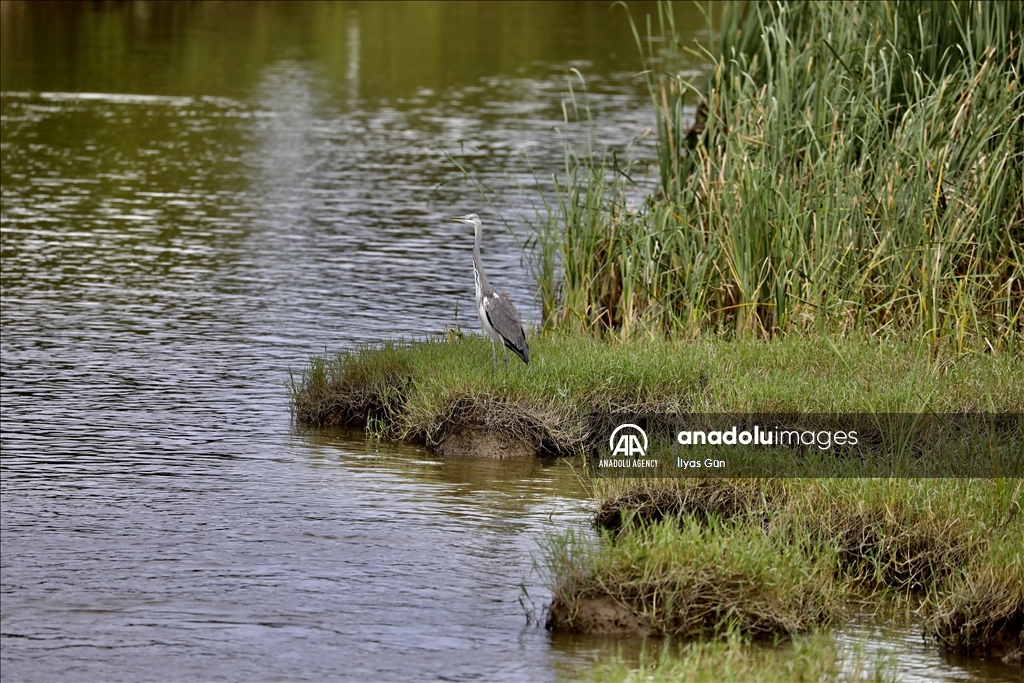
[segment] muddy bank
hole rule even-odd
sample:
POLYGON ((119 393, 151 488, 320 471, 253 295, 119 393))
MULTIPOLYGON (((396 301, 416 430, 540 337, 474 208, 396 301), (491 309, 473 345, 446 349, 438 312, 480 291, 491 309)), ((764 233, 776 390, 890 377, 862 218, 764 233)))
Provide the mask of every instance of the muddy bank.
POLYGON ((495 459, 536 458, 539 454, 534 445, 512 436, 497 431, 463 426, 451 429, 433 449, 440 454, 447 456, 476 457, 495 459))
POLYGON ((643 615, 637 614, 628 606, 608 596, 581 598, 576 604, 571 606, 563 601, 553 602, 549 607, 545 627, 551 631, 569 632, 599 635, 616 635, 647 636, 655 633, 650 620, 643 615))

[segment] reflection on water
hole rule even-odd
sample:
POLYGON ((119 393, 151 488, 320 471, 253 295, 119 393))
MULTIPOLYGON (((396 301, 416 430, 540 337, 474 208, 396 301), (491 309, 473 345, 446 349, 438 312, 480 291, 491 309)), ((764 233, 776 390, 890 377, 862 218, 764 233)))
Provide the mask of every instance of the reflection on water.
MULTIPOLYGON (((471 237, 441 219, 474 210, 488 221, 483 257, 489 274, 533 321, 538 315, 528 271, 519 255, 536 194, 562 166, 564 131, 562 107, 575 68, 585 75, 596 145, 635 159, 652 159, 650 107, 635 77, 635 47, 622 10, 602 3, 4 3, 0 4, 0 392, 2 396, 0 659, 5 680, 231 679, 551 680, 565 663, 582 663, 609 644, 555 639, 527 620, 519 599, 541 608, 547 596, 532 566, 539 537, 586 521, 588 512, 578 481, 566 464, 442 460, 413 447, 376 447, 350 434, 296 430, 288 414, 286 382, 311 354, 390 337, 428 334, 458 322, 469 328, 471 237), (445 155, 467 166, 488 193, 486 200, 445 155)), ((678 24, 701 27, 695 8, 678 8, 678 24)), ((652 6, 630 5, 639 17, 652 6)))
MULTIPOLYGON (((1020 668, 1005 665, 995 659, 986 660, 943 653, 936 644, 925 639, 919 630, 903 628, 880 628, 864 622, 841 626, 835 633, 834 650, 841 680, 896 680, 902 683, 954 683, 968 681, 983 681, 987 683, 1016 683, 1022 679, 1020 668)), ((607 658, 614 658, 631 667, 638 667, 643 663, 647 669, 655 668, 666 648, 670 653, 685 647, 690 643, 661 638, 613 638, 572 634, 552 635, 552 645, 565 656, 557 664, 565 679, 586 679, 593 664, 607 658)), ((788 641, 775 646, 755 644, 751 647, 773 647, 784 664, 788 653, 792 652, 792 643, 788 641)))
POLYGON ((895 675, 898 680, 904 683, 952 683, 960 681, 984 681, 988 683, 1014 683, 1021 680, 1024 673, 1018 668, 1004 665, 996 658, 981 659, 946 653, 933 641, 927 639, 920 629, 878 627, 869 621, 845 626, 836 636, 837 648, 847 662, 846 671, 853 673, 852 662, 872 663, 882 661, 886 663, 885 670, 895 675))

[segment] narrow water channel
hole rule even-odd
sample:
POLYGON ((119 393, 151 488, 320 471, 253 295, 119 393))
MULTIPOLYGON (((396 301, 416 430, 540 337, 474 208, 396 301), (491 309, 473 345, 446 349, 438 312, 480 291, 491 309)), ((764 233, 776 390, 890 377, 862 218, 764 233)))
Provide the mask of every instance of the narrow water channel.
MULTIPOLYGON (((553 637, 526 617, 549 599, 533 564, 543 534, 585 523, 590 508, 575 474, 563 463, 444 460, 413 446, 380 446, 350 432, 308 431, 290 421, 286 383, 310 355, 388 338, 426 335, 467 320, 472 284, 468 238, 442 219, 475 210, 488 220, 484 257, 490 276, 536 321, 531 279, 518 245, 527 239, 535 188, 561 169, 564 135, 586 142, 580 129, 565 130, 562 113, 573 110, 568 87, 591 111, 595 146, 635 159, 652 159, 649 104, 635 74, 640 64, 624 12, 605 3, 4 3, 0 7, 0 291, 2 427, 0 431, 0 661, 5 681, 186 680, 553 680, 624 644, 608 639, 553 637), (473 171, 467 181, 451 159, 473 171)), ((978 672, 926 648, 918 654, 933 680, 968 680, 978 672)), ((676 20, 697 34, 703 21, 693 8, 680 7, 676 20)), ((633 14, 641 18, 653 5, 631 2, 633 14)))

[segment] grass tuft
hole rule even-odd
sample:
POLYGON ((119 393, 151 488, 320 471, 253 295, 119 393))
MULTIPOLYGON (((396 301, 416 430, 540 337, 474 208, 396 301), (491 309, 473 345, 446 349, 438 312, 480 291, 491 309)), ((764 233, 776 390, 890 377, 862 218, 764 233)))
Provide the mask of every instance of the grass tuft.
POLYGON ((342 352, 331 358, 313 356, 297 384, 293 380, 291 388, 293 413, 298 421, 305 424, 363 426, 389 433, 396 424, 397 416, 402 413, 412 382, 410 361, 402 346, 391 342, 375 347, 368 347, 342 352))
POLYGON ((1016 652, 1019 659, 1024 652, 1024 524, 1014 522, 1012 512, 1020 509, 1019 499, 996 532, 1002 535, 1001 543, 989 543, 979 560, 959 565, 931 590, 925 603, 928 629, 939 643, 950 650, 961 652, 1016 652))
POLYGON ((588 599, 608 598, 632 612, 643 632, 688 637, 714 637, 735 630, 753 638, 791 634, 829 623, 841 610, 847 596, 844 584, 834 580, 838 559, 835 549, 816 541, 803 526, 789 519, 766 530, 712 517, 702 523, 692 519, 667 517, 661 521, 615 536, 605 534, 597 551, 575 542, 559 541, 548 550, 557 576, 569 578, 552 582, 551 628, 574 631, 582 620, 588 621, 585 630, 593 630, 594 617, 587 613, 588 599))
MULTIPOLYGON (((632 595, 661 591, 651 602, 666 612, 651 620, 655 632, 674 633, 675 624, 691 624, 710 609, 692 596, 680 601, 678 580, 664 578, 676 569, 666 559, 674 542, 677 561, 696 565, 692 571, 713 574, 721 586, 737 580, 729 560, 715 553, 725 544, 734 544, 731 551, 767 553, 761 560, 775 577, 797 570, 805 575, 815 618, 776 620, 774 633, 790 633, 786 626, 825 623, 838 613, 831 598, 842 594, 879 609, 891 598, 912 599, 930 634, 946 648, 973 653, 1022 651, 1021 627, 1024 616, 1024 519, 1018 513, 1022 504, 1019 480, 901 479, 621 480, 597 481, 594 493, 602 502, 594 521, 603 532, 600 544, 583 547, 562 543, 549 548, 548 564, 555 597, 552 608, 556 626, 573 630, 571 607, 604 594, 624 605, 636 616, 648 616, 650 608, 632 595), (663 542, 664 557, 652 548, 663 542)), ((759 586, 754 595, 742 595, 747 607, 755 609, 767 598, 757 591, 779 591, 785 586, 759 584, 755 572, 737 581, 746 587, 759 586)), ((763 635, 764 624, 738 618, 732 624, 746 635, 763 635)), ((704 621, 700 631, 717 633, 728 624, 704 621)))

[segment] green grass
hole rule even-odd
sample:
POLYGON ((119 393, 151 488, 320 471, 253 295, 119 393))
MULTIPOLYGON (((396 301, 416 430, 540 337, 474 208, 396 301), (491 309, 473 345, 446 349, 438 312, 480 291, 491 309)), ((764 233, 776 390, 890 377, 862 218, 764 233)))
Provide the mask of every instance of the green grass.
POLYGON ((576 630, 585 622, 584 631, 603 628, 591 615, 585 614, 587 598, 609 598, 635 614, 638 630, 656 634, 689 637, 715 637, 734 630, 752 638, 791 634, 829 623, 841 611, 848 596, 845 583, 834 581, 839 562, 838 550, 811 536, 805 525, 791 518, 765 528, 712 517, 702 522, 669 517, 615 537, 606 534, 597 546, 579 542, 571 536, 553 537, 546 550, 546 563, 551 573, 553 594, 550 627, 560 630, 576 630))
POLYGON ((302 423, 367 425, 372 433, 386 438, 419 440, 433 446, 455 423, 475 424, 525 440, 546 454, 574 454, 586 449, 593 437, 589 420, 596 414, 612 412, 710 413, 747 412, 1024 412, 1024 360, 1012 354, 956 353, 949 349, 937 355, 920 343, 853 335, 837 338, 794 335, 768 342, 752 339, 728 341, 714 337, 672 342, 639 338, 609 343, 588 336, 548 334, 530 337, 531 363, 527 366, 515 359, 492 375, 489 343, 478 336, 361 348, 329 357, 315 357, 292 386, 292 404, 297 419, 302 423))
POLYGON ((692 71, 667 4, 660 7, 658 22, 647 21, 644 69, 657 122, 660 190, 639 208, 628 208, 626 198, 635 170, 618 168, 615 158, 566 151, 566 174, 537 229, 534 259, 548 328, 695 338, 708 331, 769 338, 796 331, 839 333, 854 329, 899 334, 956 349, 1018 348, 1024 321, 1024 143, 1024 67, 1020 48, 1024 11, 1019 2, 726 3, 716 44, 689 49, 709 62, 705 84, 685 80, 692 71), (704 103, 698 127, 689 113, 704 103))
POLYGON ((853 598, 861 611, 872 607, 882 614, 896 601, 907 606, 929 635, 949 649, 978 653, 1024 650, 1024 516, 1019 514, 1024 498, 1021 479, 827 479, 674 480, 596 480, 594 494, 602 502, 594 521, 605 530, 598 543, 581 543, 571 534, 551 539, 544 558, 554 597, 552 612, 553 626, 574 631, 578 606, 606 595, 648 625, 652 634, 717 635, 733 629, 745 636, 787 635, 840 620, 845 600, 853 598))

